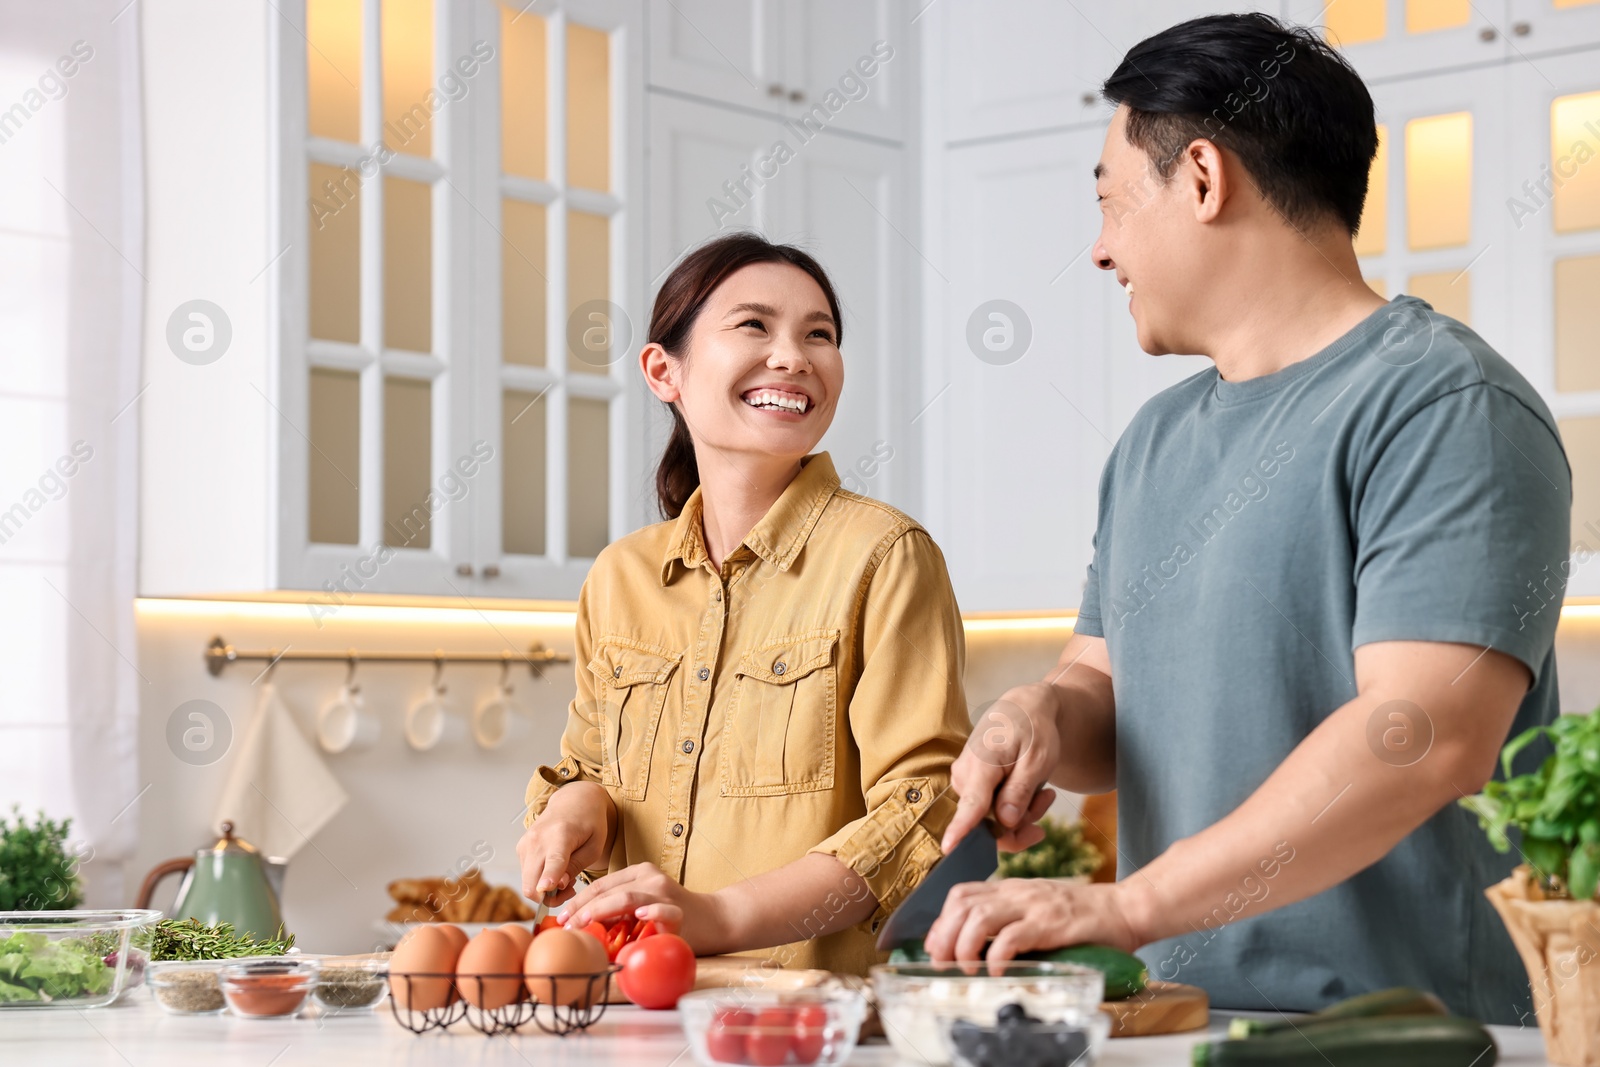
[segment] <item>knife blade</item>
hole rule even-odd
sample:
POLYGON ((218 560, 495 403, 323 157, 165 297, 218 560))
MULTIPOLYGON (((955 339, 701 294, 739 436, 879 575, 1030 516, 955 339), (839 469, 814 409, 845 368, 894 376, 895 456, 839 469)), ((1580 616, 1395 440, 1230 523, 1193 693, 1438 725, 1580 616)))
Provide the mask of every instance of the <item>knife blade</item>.
POLYGON ((890 915, 880 930, 876 943, 878 950, 888 950, 908 940, 924 936, 942 911, 948 893, 958 883, 987 880, 998 868, 998 851, 995 833, 986 818, 964 837, 951 852, 938 861, 923 880, 890 915))

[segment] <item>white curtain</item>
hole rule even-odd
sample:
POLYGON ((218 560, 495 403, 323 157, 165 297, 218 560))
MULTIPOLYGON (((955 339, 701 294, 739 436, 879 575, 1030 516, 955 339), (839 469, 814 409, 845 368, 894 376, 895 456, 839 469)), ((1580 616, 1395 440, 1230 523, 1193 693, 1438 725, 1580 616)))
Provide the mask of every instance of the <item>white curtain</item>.
POLYGON ((134 621, 140 315, 144 285, 137 2, 122 0, 0 0, 0 810, 70 817, 91 906, 127 905, 121 864, 133 853, 140 791, 136 737, 140 676, 134 621))

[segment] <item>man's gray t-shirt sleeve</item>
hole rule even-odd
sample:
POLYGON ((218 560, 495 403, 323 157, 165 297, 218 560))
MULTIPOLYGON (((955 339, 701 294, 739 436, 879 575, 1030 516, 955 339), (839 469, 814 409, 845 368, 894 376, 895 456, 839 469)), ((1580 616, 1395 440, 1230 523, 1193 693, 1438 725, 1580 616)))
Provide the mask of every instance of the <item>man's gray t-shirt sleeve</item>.
POLYGON ((1100 557, 1109 523, 1112 500, 1112 480, 1119 449, 1114 448, 1104 466, 1099 480, 1097 526, 1092 545, 1091 561, 1088 567, 1077 619, 1074 625, 1074 633, 1092 637, 1105 637, 1101 612, 1100 557))
POLYGON ((1356 604, 1351 647, 1382 641, 1435 641, 1476 645, 1509 654, 1526 665, 1538 681, 1559 617, 1568 557, 1569 473, 1562 448, 1549 426, 1516 397, 1493 384, 1477 383, 1445 394, 1412 414, 1388 442, 1370 442, 1379 450, 1353 486, 1356 604))

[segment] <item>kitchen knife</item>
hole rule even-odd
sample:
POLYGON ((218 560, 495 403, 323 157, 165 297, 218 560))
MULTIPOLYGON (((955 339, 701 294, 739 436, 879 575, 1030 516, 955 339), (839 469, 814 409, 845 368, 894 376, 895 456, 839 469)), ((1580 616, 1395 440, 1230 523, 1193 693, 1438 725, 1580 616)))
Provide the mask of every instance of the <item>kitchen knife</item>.
POLYGON ((937 862, 924 879, 900 904, 880 929, 876 944, 878 950, 889 950, 906 941, 924 937, 941 912, 949 891, 960 883, 986 880, 999 867, 996 837, 987 819, 972 829, 952 851, 937 862))

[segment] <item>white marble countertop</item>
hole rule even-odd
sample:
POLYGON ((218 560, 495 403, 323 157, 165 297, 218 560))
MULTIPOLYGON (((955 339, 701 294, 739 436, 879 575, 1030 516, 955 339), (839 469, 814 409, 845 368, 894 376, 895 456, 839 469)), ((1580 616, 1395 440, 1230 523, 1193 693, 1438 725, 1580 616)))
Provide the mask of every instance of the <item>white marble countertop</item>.
MULTIPOLYGON (((514 1036, 486 1037, 462 1023, 447 1031, 414 1035, 395 1022, 385 1003, 376 1011, 319 1018, 311 1009, 297 1019, 245 1020, 227 1015, 183 1017, 163 1013, 145 989, 137 989, 116 1006, 93 1010, 0 1009, 0 1063, 57 1067, 209 1067, 350 1067, 365 1063, 506 1065, 510 1067, 641 1065, 652 1067, 693 1067, 676 1012, 613 1005, 589 1031, 564 1038, 548 1035, 531 1026, 514 1036)), ((1105 1067, 1148 1064, 1187 1065, 1198 1034, 1110 1040, 1099 1063, 1105 1067)), ((1492 1028, 1500 1049, 1500 1065, 1547 1065, 1538 1029, 1492 1028)), ((899 1062, 891 1048, 880 1041, 857 1047, 850 1065, 891 1065, 899 1062)), ((1229 1017, 1214 1012, 1211 1030, 1221 1033, 1229 1017)))

